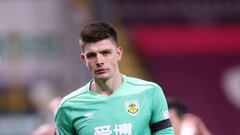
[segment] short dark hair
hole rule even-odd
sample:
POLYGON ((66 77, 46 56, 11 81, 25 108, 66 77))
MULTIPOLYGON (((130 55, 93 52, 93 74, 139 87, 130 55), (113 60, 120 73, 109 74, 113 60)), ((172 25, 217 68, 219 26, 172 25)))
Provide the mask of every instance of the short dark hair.
POLYGON ((82 47, 82 51, 84 51, 85 45, 88 43, 93 43, 106 39, 111 38, 116 44, 117 46, 117 33, 113 26, 111 24, 101 21, 97 21, 99 22, 94 22, 87 25, 83 28, 80 34, 80 46, 82 47))
POLYGON ((182 102, 180 100, 167 98, 167 102, 169 110, 170 109, 174 109, 176 112, 178 117, 181 118, 182 118, 184 114, 188 112, 188 110, 185 104, 182 102))

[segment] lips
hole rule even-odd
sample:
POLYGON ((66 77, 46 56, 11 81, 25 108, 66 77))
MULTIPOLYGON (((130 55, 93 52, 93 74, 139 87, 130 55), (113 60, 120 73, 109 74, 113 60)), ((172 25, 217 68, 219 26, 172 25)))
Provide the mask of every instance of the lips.
POLYGON ((109 70, 105 69, 98 69, 94 72, 97 74, 103 74, 107 72, 109 70))

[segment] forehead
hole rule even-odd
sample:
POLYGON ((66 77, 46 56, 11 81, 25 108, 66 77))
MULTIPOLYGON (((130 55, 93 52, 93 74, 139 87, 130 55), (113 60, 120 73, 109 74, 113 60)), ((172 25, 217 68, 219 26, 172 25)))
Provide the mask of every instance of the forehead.
POLYGON ((105 50, 112 50, 116 49, 116 45, 115 42, 110 39, 106 39, 99 41, 95 43, 89 43, 85 45, 84 53, 85 51, 85 53, 92 52, 97 52, 105 50))

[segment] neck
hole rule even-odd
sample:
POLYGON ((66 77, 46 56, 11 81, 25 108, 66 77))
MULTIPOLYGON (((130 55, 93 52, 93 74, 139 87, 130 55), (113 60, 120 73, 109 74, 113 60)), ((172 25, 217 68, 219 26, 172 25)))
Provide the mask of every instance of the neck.
POLYGON ((91 90, 102 95, 110 95, 116 90, 120 87, 123 81, 121 74, 119 74, 121 73, 117 74, 110 78, 105 80, 95 79, 94 80, 91 86, 91 90))

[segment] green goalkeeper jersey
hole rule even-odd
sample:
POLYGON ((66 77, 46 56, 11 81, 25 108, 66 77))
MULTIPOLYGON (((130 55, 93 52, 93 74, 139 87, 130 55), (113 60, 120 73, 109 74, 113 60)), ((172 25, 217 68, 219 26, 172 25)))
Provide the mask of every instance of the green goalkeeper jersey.
POLYGON ((83 87, 75 91, 63 98, 58 110, 55 118, 57 129, 57 133, 61 135, 152 135, 150 134, 159 135, 173 135, 174 133, 173 129, 170 124, 167 105, 165 97, 161 88, 156 84, 152 82, 148 82, 140 79, 130 77, 123 75, 123 83, 112 95, 108 96, 101 95, 94 92, 90 90, 91 81, 83 87))

